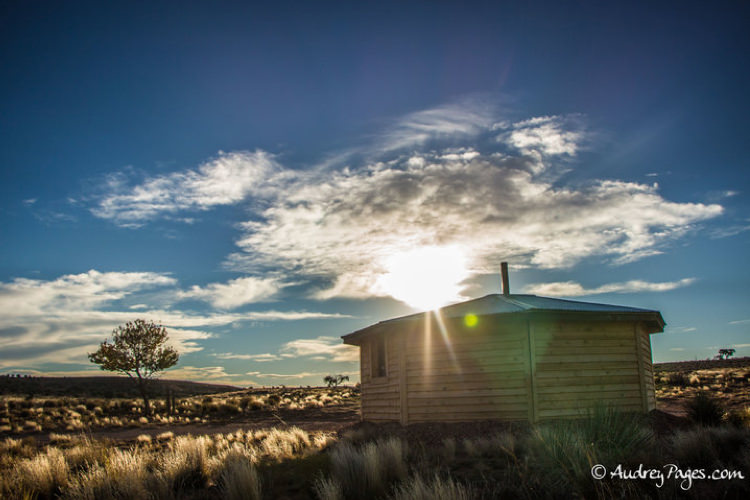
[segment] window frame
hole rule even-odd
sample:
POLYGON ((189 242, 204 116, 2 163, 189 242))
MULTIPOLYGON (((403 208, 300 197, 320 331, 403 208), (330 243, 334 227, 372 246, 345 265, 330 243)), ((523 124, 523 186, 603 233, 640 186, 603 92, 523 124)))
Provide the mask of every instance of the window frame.
POLYGON ((372 340, 370 348, 371 352, 370 365, 370 372, 371 379, 375 380, 386 379, 388 376, 388 345, 387 338, 382 335, 376 337, 372 340))

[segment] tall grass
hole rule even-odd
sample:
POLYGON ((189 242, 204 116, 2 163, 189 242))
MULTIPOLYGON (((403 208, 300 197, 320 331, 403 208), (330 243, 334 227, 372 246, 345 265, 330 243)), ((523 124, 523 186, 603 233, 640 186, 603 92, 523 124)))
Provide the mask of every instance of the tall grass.
POLYGON ((21 481, 20 487, 22 492, 36 498, 51 498, 68 484, 69 479, 68 468, 63 452, 56 448, 49 448, 46 452, 20 462, 15 471, 21 481))
POLYGON ((220 486, 222 494, 222 498, 229 500, 260 500, 261 496, 261 482, 257 471, 251 462, 245 457, 235 457, 226 461, 220 476, 220 486))
POLYGON ((54 498, 104 500, 143 499, 200 498, 220 492, 222 498, 241 498, 258 499, 262 497, 262 481, 258 465, 274 463, 288 459, 299 459, 319 450, 330 441, 295 428, 285 430, 273 429, 268 431, 209 436, 185 436, 146 443, 134 443, 129 449, 120 449, 84 437, 60 439, 61 448, 51 444, 39 452, 32 451, 19 440, 6 440, 0 443, 1 450, 15 462, 0 462, 5 469, 0 471, 0 498, 17 499, 25 498, 48 499, 54 498))
POLYGON ((398 486, 395 491, 390 497, 393 500, 472 500, 476 498, 476 492, 473 492, 471 488, 465 486, 449 478, 444 479, 436 476, 429 481, 424 480, 418 475, 411 478, 406 482, 398 486))
POLYGON ((390 438, 385 440, 367 443, 360 447, 355 446, 347 441, 340 442, 333 450, 331 457, 331 467, 333 478, 340 486, 346 498, 371 498, 385 494, 393 483, 406 478, 408 471, 406 460, 406 448, 403 442, 397 438, 390 438))
POLYGON ((641 449, 651 446, 653 442, 653 434, 644 424, 641 416, 619 412, 611 408, 598 406, 585 419, 570 421, 559 421, 538 426, 533 429, 528 442, 530 462, 542 487, 554 491, 558 489, 577 492, 584 497, 594 496, 599 497, 614 494, 609 489, 610 485, 605 481, 594 481, 591 476, 591 468, 597 464, 604 464, 608 469, 619 464, 626 464, 633 460, 641 449))

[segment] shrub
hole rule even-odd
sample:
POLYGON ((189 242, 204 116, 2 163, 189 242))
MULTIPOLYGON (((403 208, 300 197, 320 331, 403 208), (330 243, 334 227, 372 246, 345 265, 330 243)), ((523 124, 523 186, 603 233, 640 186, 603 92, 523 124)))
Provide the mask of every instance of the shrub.
POLYGON ((689 400, 686 404, 689 417, 695 422, 703 426, 717 426, 721 424, 724 413, 724 411, 718 400, 705 392, 701 391, 693 398, 689 400))
POLYGON ((195 489, 205 486, 208 476, 208 447, 211 443, 211 439, 205 436, 193 437, 188 435, 179 437, 174 440, 173 449, 168 452, 161 457, 161 466, 165 480, 171 487, 172 491, 181 491, 195 489))
POLYGON ((415 476, 405 483, 399 486, 390 498, 393 500, 432 500, 436 499, 445 500, 469 500, 476 498, 476 494, 469 488, 466 487, 450 478, 442 479, 437 476, 427 483, 419 476, 415 476))
POLYGON ((746 408, 742 410, 735 410, 728 412, 725 416, 726 422, 731 425, 735 427, 740 428, 750 427, 750 408, 746 408))
POLYGON ((323 477, 318 477, 314 483, 314 490, 319 500, 344 500, 344 494, 341 485, 337 480, 323 477))
POLYGON ((33 458, 25 460, 19 463, 17 467, 17 474, 20 479, 22 491, 33 496, 38 496, 44 498, 51 498, 62 488, 67 485, 69 480, 68 475, 68 467, 63 453, 58 448, 49 448, 46 453, 40 454, 33 458))
MULTIPOLYGON (((562 488, 568 491, 575 492, 573 496, 611 496, 615 492, 607 491, 610 486, 603 481, 592 481, 590 471, 593 464, 604 464, 608 469, 615 464, 627 462, 639 451, 652 442, 653 436, 649 428, 644 425, 639 415, 622 413, 614 409, 598 406, 586 418, 576 421, 561 421, 539 426, 533 429, 527 444, 531 460, 537 476, 543 487, 552 491, 562 488)), ((631 483, 624 483, 620 485, 625 488, 632 487, 631 483)))
POLYGON ((225 461, 223 470, 220 477, 220 488, 222 493, 222 497, 231 500, 260 500, 261 496, 261 484, 259 476, 254 466, 246 459, 231 458, 225 461))
POLYGON ((331 457, 331 467, 334 478, 340 485, 347 498, 369 498, 383 495, 387 492, 389 484, 397 480, 403 480, 407 473, 407 465, 405 461, 405 448, 400 439, 392 438, 388 440, 368 443, 358 449, 348 442, 341 442, 333 450, 331 457))
POLYGON ((670 385, 678 386, 682 387, 688 385, 688 379, 684 373, 680 372, 675 372, 669 374, 667 378, 667 383, 670 385))

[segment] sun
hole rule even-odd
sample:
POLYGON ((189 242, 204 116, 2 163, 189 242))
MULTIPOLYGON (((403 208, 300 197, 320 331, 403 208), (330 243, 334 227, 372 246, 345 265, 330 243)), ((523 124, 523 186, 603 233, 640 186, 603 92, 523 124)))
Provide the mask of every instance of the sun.
POLYGON ((383 263, 387 272, 378 279, 376 286, 379 290, 415 308, 422 310, 436 309, 449 303, 460 300, 461 282, 470 275, 466 267, 466 257, 462 248, 455 245, 448 246, 426 246, 395 254, 385 259, 383 263))

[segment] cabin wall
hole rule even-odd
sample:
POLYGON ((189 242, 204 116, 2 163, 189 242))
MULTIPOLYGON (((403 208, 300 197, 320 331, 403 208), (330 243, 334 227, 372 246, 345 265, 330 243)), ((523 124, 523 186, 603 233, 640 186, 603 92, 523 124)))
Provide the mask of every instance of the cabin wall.
POLYGON ((534 386, 535 415, 537 420, 583 415, 598 405, 612 406, 624 411, 644 412, 644 399, 639 368, 641 357, 641 336, 636 336, 635 324, 623 322, 558 322, 533 322, 530 327, 530 342, 535 361, 534 386))
POLYGON ((630 322, 512 320, 499 322, 480 316, 480 324, 470 328, 458 322, 417 322, 391 329, 386 336, 387 377, 372 377, 372 341, 367 339, 361 344, 360 355, 363 420, 377 422, 398 421, 404 424, 422 422, 452 422, 486 420, 544 420, 584 415, 598 405, 612 406, 624 411, 645 412, 655 408, 655 399, 650 337, 642 325, 630 322))
POLYGON ((399 352, 398 345, 399 339, 396 331, 386 336, 386 356, 387 368, 385 377, 373 377, 372 357, 373 341, 365 341, 360 348, 360 357, 362 410, 363 420, 375 422, 396 421, 400 420, 399 364, 399 352))
POLYGON ((406 335, 404 349, 406 372, 404 384, 407 391, 405 418, 409 423, 436 421, 447 422, 495 419, 516 420, 529 418, 529 377, 525 322, 508 322, 468 327, 456 322, 443 322, 443 329, 435 320, 426 324, 423 322, 406 335))
POLYGON ((645 411, 650 411, 656 408, 655 386, 650 334, 640 323, 636 328, 639 345, 639 355, 641 358, 641 367, 643 379, 643 384, 645 392, 645 411))

